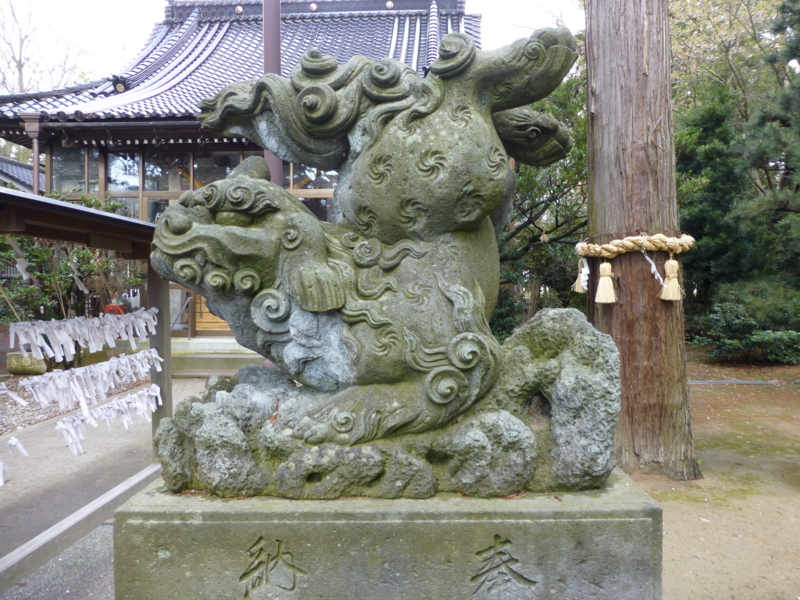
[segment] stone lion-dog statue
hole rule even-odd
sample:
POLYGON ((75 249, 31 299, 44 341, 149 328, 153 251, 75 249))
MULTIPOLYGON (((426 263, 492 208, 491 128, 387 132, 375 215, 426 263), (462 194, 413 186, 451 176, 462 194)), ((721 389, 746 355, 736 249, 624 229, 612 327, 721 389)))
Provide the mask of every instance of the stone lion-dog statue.
MULTIPOLYGON (((249 157, 225 179, 186 193, 160 217, 151 262, 158 273, 205 296, 209 310, 229 323, 238 343, 273 361, 302 390, 285 390, 286 401, 269 404, 270 410, 233 418, 248 438, 280 462, 315 445, 351 447, 439 430, 469 412, 496 387, 503 368, 502 349, 487 326, 499 292, 499 263, 496 232, 507 226, 516 180, 509 160, 542 166, 564 157, 572 145, 567 131, 555 118, 533 111, 528 105, 552 93, 577 58, 575 40, 566 29, 544 29, 501 50, 482 53, 468 35, 445 35, 437 59, 424 79, 400 62, 356 57, 343 66, 315 50, 308 51, 289 79, 274 75, 231 85, 201 104, 201 125, 229 135, 241 134, 289 161, 340 173, 334 196, 337 223, 322 222, 288 192, 272 183, 264 159, 249 157)), ((185 411, 199 409, 181 408, 175 422, 182 436, 204 436, 185 411)), ((595 453, 604 473, 612 462, 606 442, 595 453)), ((246 491, 263 494, 271 475, 261 475, 246 491)), ((201 459, 184 457, 184 471, 192 471, 201 459)), ((183 473, 171 487, 178 488, 195 475, 183 473)), ((532 392, 516 390, 521 402, 529 402, 532 392)), ((248 461, 243 471, 261 472, 248 461)), ((525 461, 533 461, 536 453, 528 448, 525 461)), ((220 484, 207 484, 219 494, 220 484)))

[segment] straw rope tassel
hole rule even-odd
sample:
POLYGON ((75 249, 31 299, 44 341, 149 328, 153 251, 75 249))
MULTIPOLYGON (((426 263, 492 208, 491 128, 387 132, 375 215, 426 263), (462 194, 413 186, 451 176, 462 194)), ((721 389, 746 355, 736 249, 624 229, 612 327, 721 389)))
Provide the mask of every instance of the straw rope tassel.
POLYGON ((578 276, 571 288, 571 290, 577 293, 587 293, 588 289, 587 290, 589 272, 588 263, 584 258, 580 258, 578 262, 578 276))
POLYGON ((671 301, 681 301, 684 293, 680 286, 678 277, 679 269, 679 263, 674 259, 671 253, 670 258, 665 264, 666 280, 659 295, 662 300, 671 301))
POLYGON ((614 275, 612 271, 611 262, 605 261, 600 264, 600 276, 595 301, 597 303, 609 304, 610 303, 616 303, 617 300, 612 279, 614 275))

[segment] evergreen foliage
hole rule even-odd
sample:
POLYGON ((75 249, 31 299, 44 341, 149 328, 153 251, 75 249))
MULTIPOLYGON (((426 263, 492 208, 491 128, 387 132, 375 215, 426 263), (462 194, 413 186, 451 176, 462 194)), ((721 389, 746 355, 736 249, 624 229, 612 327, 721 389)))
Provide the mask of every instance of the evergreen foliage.
MULTIPOLYGON (((29 264, 27 271, 34 280, 26 283, 20 275, 2 279, 3 297, 0 301, 0 321, 64 319, 83 314, 85 299, 73 275, 72 263, 80 280, 99 291, 103 302, 113 300, 117 291, 140 286, 147 274, 134 263, 116 259, 113 252, 86 248, 78 245, 22 236, 13 236, 29 264)), ((17 264, 14 253, 9 241, 10 235, 0 235, 0 270, 17 264)), ((114 213, 119 207, 119 203, 101 201, 96 198, 84 197, 81 204, 114 213)))
POLYGON ((712 91, 708 101, 692 108, 676 122, 676 168, 678 179, 678 201, 682 230, 690 233, 698 241, 693 249, 683 256, 684 281, 687 291, 687 309, 692 313, 692 305, 699 305, 701 312, 708 312, 714 293, 719 284, 739 279, 751 270, 753 248, 747 226, 731 215, 739 198, 751 192, 752 184, 747 175, 744 161, 735 147, 736 136, 732 120, 732 102, 723 87, 712 91))
MULTIPOLYGON (((502 342, 516 327, 542 307, 584 307, 584 296, 571 292, 570 287, 576 278, 578 257, 573 248, 585 233, 586 219, 586 82, 585 59, 581 56, 572 71, 552 95, 533 106, 534 110, 550 114, 569 127, 574 146, 565 159, 547 167, 518 166, 517 185, 510 225, 498 239, 501 262, 501 290, 497 306, 490 322, 494 335, 502 342)), ((583 34, 578 34, 579 43, 583 42, 583 34)))
MULTIPOLYGON (((759 7, 761 18, 773 8, 778 16, 770 28, 766 21, 741 36, 754 43, 762 38, 770 42, 753 46, 761 49, 758 60, 727 61, 730 81, 716 77, 694 77, 691 103, 676 121, 676 140, 679 204, 682 228, 698 240, 696 247, 683 258, 687 293, 687 329, 697 343, 710 344, 710 354, 725 360, 795 362, 800 358, 800 235, 800 101, 800 0, 789 0, 780 4, 750 0, 742 5, 748 8, 759 7), (733 81, 742 82, 749 77, 760 83, 740 90, 733 81), (773 73, 774 78, 756 77, 754 71, 773 73)), ((727 50, 719 48, 714 65, 724 64, 727 50)))
POLYGON ((707 335, 694 337, 693 343, 710 346, 709 355, 729 361, 744 362, 776 362, 795 365, 800 359, 800 331, 776 331, 759 329, 759 322, 748 316, 741 305, 730 303, 721 303, 714 306, 711 314, 705 317, 708 327, 707 335))

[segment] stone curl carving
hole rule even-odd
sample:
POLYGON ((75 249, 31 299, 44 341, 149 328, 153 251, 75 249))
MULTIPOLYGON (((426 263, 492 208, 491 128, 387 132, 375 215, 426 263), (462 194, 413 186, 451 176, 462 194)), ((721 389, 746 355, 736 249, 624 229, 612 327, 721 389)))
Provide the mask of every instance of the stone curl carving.
MULTIPOLYGON (((508 406, 488 403, 507 359, 486 323, 497 300, 500 267, 492 221, 501 226, 515 187, 508 155, 532 164, 549 164, 569 151, 570 137, 559 123, 526 107, 554 90, 575 60, 575 40, 565 29, 536 31, 532 37, 495 52, 483 52, 463 33, 445 36, 427 79, 398 62, 355 57, 344 65, 311 49, 288 80, 274 75, 231 85, 200 105, 202 126, 249 137, 286 160, 340 171, 334 201, 342 223, 321 223, 301 202, 272 182, 263 158, 248 158, 225 179, 186 194, 163 214, 156 231, 152 261, 157 272, 206 296, 209 309, 229 322, 238 342, 272 360, 283 373, 253 367, 228 382, 211 381, 204 397, 181 404, 174 419, 165 419, 156 438, 167 482, 174 491, 193 485, 223 496, 270 494, 299 498, 328 498, 345 494, 426 497, 440 489, 480 495, 503 495, 529 488, 554 460, 543 455, 531 426, 508 406), (225 440, 216 453, 215 429, 225 440)), ((592 477, 581 479, 584 468, 561 485, 595 485, 600 458, 591 462, 592 477)), ((595 445, 605 457, 609 471, 608 445, 595 445)), ((614 379, 611 368, 597 376, 614 379)), ((526 403, 530 395, 509 402, 526 403)))

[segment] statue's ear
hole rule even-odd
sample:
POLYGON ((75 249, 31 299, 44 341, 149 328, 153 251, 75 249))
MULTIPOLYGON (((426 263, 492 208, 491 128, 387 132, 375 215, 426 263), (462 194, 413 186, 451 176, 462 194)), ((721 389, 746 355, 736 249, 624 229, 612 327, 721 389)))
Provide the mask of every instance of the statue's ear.
POLYGON ((572 140, 566 127, 555 118, 548 114, 537 112, 527 106, 494 113, 492 117, 494 125, 507 153, 520 163, 536 166, 546 166, 564 158, 572 147, 572 140))
POLYGON ((326 239, 320 222, 313 214, 299 212, 285 218, 286 228, 282 234, 281 239, 284 251, 281 256, 283 277, 292 295, 303 309, 314 312, 322 312, 340 308, 344 305, 346 285, 344 275, 330 266, 327 259, 327 250, 326 239))
POLYGON ((314 312, 322 312, 341 308, 345 302, 345 286, 341 277, 323 261, 317 261, 311 262, 303 261, 298 267, 292 270, 292 275, 290 281, 290 288, 292 294, 303 309, 314 312))
POLYGON ((271 180, 271 175, 270 170, 263 156, 250 156, 244 160, 226 176, 226 179, 241 177, 249 177, 254 179, 271 180))

